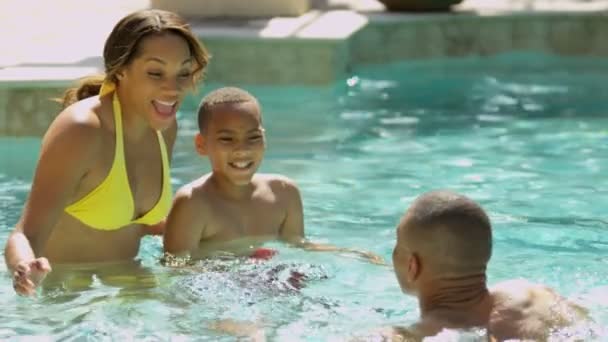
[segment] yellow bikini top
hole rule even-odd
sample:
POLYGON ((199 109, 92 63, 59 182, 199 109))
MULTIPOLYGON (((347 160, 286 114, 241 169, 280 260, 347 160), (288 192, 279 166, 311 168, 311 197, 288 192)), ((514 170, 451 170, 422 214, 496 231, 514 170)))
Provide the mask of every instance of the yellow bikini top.
POLYGON ((122 119, 121 107, 117 96, 114 91, 113 100, 113 107, 115 127, 115 151, 113 163, 107 176, 95 189, 79 200, 65 208, 66 212, 92 228, 100 230, 116 230, 131 224, 141 224, 152 225, 164 220, 171 208, 172 194, 169 165, 165 142, 160 131, 156 131, 160 148, 162 163, 162 188, 160 198, 154 207, 141 217, 134 219, 135 207, 133 198, 128 180, 124 154, 122 119))

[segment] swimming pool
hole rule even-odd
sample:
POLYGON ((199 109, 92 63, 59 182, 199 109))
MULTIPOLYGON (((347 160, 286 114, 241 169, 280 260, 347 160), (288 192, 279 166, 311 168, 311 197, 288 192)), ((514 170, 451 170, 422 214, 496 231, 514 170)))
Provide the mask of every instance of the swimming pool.
MULTIPOLYGON (((607 63, 599 60, 531 55, 506 55, 493 58, 414 62, 361 69, 351 77, 328 88, 268 87, 247 88, 261 98, 269 147, 261 171, 283 173, 298 181, 303 196, 308 236, 313 240, 374 251, 390 260, 396 222, 415 195, 433 188, 451 188, 478 200, 489 213, 494 225, 495 250, 489 269, 489 283, 519 276, 542 282, 583 303, 598 323, 608 326, 608 176, 608 112, 607 63)), ((141 272, 131 280, 109 285, 96 281, 86 290, 57 290, 33 300, 15 297, 8 277, 0 277, 0 340, 23 335, 53 339, 126 340, 130 339, 169 340, 233 339, 205 327, 220 319, 255 321, 264 326, 269 340, 330 340, 383 325, 413 322, 419 312, 414 300, 401 294, 391 270, 335 254, 306 252, 277 245, 281 255, 270 263, 258 264, 215 261, 206 273, 160 267, 161 239, 147 236, 141 245, 140 260, 150 273, 141 272), (310 277, 303 289, 296 290, 285 280, 292 269, 310 277)), ((3 246, 27 196, 40 139, 0 138, 0 140, 0 242, 3 246)), ((208 165, 195 154, 191 145, 196 126, 193 110, 180 111, 181 127, 174 157, 173 180, 176 187, 209 170, 208 165)))

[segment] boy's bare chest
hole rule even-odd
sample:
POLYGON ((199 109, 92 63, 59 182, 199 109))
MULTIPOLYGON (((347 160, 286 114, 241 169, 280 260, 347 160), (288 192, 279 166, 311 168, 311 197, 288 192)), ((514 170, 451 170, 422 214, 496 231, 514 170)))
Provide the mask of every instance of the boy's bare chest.
POLYGON ((286 217, 286 211, 281 204, 274 201, 260 200, 256 200, 246 203, 224 203, 218 202, 214 207, 207 222, 207 228, 202 240, 218 240, 222 241, 251 236, 278 236, 281 227, 286 217))

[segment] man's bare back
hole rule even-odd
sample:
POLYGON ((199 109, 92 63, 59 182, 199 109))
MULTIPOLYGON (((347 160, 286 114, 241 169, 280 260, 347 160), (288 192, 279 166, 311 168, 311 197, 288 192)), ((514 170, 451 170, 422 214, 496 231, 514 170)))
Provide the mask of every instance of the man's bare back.
POLYGON ((491 291, 494 302, 492 313, 490 318, 489 327, 492 336, 499 340, 514 338, 521 336, 536 340, 548 339, 549 333, 553 330, 571 326, 586 319, 587 315, 586 310, 563 297, 544 285, 532 283, 521 279, 502 282, 493 287, 491 291))
POLYGON ((548 287, 521 279, 500 282, 490 289, 490 298, 492 305, 488 323, 475 326, 460 324, 466 315, 461 312, 458 318, 454 313, 444 313, 438 312, 427 315, 417 323, 409 327, 393 327, 379 330, 378 334, 386 341, 420 341, 427 337, 435 336, 439 338, 448 329, 461 333, 474 330, 476 336, 489 341, 501 341, 513 339, 521 339, 539 341, 547 340, 553 332, 578 324, 587 320, 587 311, 583 308, 564 298, 548 287))

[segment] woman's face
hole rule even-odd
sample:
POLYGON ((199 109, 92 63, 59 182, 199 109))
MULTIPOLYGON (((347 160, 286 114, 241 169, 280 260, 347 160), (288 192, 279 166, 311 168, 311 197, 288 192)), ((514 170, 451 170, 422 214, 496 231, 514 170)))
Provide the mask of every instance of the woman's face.
POLYGON ((138 53, 129 65, 118 74, 123 111, 142 116, 146 119, 151 127, 158 130, 168 128, 176 118, 176 113, 187 90, 191 89, 193 82, 193 62, 188 43, 180 35, 167 33, 165 34, 148 36, 141 41, 138 53))

